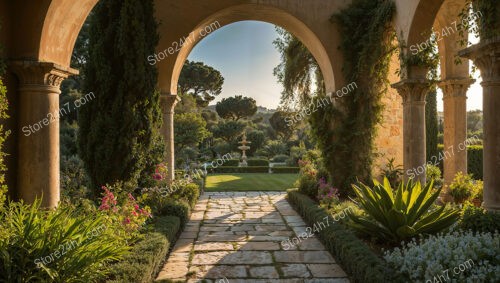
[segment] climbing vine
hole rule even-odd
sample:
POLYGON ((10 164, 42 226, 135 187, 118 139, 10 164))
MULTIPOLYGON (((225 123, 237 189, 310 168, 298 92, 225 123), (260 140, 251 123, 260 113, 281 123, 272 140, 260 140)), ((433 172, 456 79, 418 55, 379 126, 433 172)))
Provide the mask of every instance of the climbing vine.
POLYGON ((355 82, 358 87, 340 98, 333 103, 321 108, 310 117, 312 133, 324 155, 324 166, 331 172, 331 180, 340 190, 341 195, 345 197, 350 194, 350 185, 357 180, 367 181, 371 180, 371 170, 374 157, 374 141, 377 125, 381 120, 381 113, 383 109, 381 99, 388 87, 388 76, 390 60, 397 48, 393 43, 395 36, 391 24, 395 9, 395 4, 388 0, 355 0, 350 6, 332 17, 331 21, 338 24, 342 38, 340 48, 344 56, 343 74, 348 83, 355 82))
POLYGON ((460 15, 463 22, 459 31, 462 36, 462 45, 466 45, 471 42, 465 41, 465 34, 472 33, 484 40, 500 35, 500 20, 499 18, 500 14, 498 2, 490 0, 467 0, 465 5, 460 15))
MULTIPOLYGON (((3 53, 2 46, 0 43, 0 119, 6 119, 9 117, 7 113, 8 107, 7 94, 7 90, 3 83, 3 76, 5 73, 5 64, 3 60, 3 53)), ((0 197, 5 197, 1 192, 7 189, 5 183, 5 177, 4 173, 7 169, 5 163, 5 159, 6 155, 4 148, 4 144, 6 140, 10 133, 10 131, 4 129, 4 125, 0 125, 0 197)), ((0 206, 3 203, 4 199, 0 199, 0 206)))

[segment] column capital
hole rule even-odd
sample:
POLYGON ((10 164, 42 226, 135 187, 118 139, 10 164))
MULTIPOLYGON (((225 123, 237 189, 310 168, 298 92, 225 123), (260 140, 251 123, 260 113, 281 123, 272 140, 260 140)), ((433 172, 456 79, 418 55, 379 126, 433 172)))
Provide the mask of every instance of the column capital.
POLYGON ((425 104, 425 99, 431 85, 431 81, 424 79, 405 79, 391 85, 391 86, 398 91, 399 95, 401 95, 403 99, 403 104, 409 103, 418 104, 420 103, 425 104))
POLYGON ((163 114, 172 114, 174 113, 174 109, 177 104, 177 103, 181 101, 181 99, 178 95, 169 93, 163 93, 163 91, 160 95, 160 104, 161 110, 163 114))
POLYGON ((476 66, 480 69, 483 80, 483 85, 496 85, 500 84, 500 36, 485 40, 477 44, 460 51, 458 52, 459 56, 467 58, 473 61, 476 66))
POLYGON ((438 86, 442 89, 443 93, 443 99, 445 99, 455 97, 462 97, 467 98, 466 95, 468 89, 475 81, 474 79, 466 78, 458 78, 456 79, 447 79, 442 81, 438 83, 438 86))
POLYGON ((21 87, 32 86, 45 86, 59 88, 63 80, 70 76, 79 74, 78 70, 58 65, 54 63, 48 62, 32 61, 26 60, 24 61, 11 61, 8 65, 17 76, 20 81, 21 87))

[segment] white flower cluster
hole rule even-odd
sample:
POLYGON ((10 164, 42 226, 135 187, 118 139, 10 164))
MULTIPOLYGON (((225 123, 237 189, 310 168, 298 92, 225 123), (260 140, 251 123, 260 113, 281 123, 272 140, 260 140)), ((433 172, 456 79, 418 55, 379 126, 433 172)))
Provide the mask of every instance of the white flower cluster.
POLYGON ((475 234, 471 231, 466 232, 460 231, 457 231, 446 234, 440 234, 436 236, 431 236, 427 238, 420 238, 418 242, 415 239, 408 243, 402 245, 402 248, 396 248, 392 251, 385 252, 384 259, 399 273, 407 276, 413 282, 434 282, 432 279, 437 277, 445 272, 466 262, 472 260, 474 265, 469 269, 459 273, 450 272, 450 279, 445 282, 500 282, 500 238, 498 232, 494 234, 488 233, 479 233, 475 234))

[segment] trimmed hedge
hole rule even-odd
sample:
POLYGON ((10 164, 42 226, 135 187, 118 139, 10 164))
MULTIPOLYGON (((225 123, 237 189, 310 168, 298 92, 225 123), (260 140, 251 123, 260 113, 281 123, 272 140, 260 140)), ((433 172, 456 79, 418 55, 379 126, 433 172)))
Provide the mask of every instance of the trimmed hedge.
POLYGON ((224 161, 222 165, 219 166, 223 167, 237 167, 239 164, 240 160, 238 159, 231 159, 227 160, 222 160, 224 161))
POLYGON ((217 173, 268 173, 269 171, 269 167, 265 166, 254 166, 252 167, 222 167, 214 168, 214 172, 217 173))
POLYGON ((181 226, 185 226, 184 225, 189 219, 190 214, 191 212, 191 208, 187 201, 183 200, 177 200, 170 199, 166 200, 164 205, 158 210, 158 214, 162 216, 175 216, 179 218, 181 226))
POLYGON ((143 239, 136 243, 129 254, 121 261, 113 265, 111 269, 110 279, 106 281, 110 283, 127 282, 136 282, 140 283, 153 282, 161 267, 161 265, 166 257, 171 244, 175 239, 180 227, 180 221, 178 217, 172 216, 161 216, 155 218, 153 230, 146 233, 143 239))
MULTIPOLYGON (((468 174, 473 174, 473 178, 479 180, 483 179, 483 145, 472 145, 467 147, 467 162, 468 174)), ((444 172, 443 165, 443 159, 437 165, 443 173, 444 172)), ((438 147, 439 152, 445 151, 443 144, 439 144, 438 147)))
MULTIPOLYGON (((346 272, 351 276, 352 282, 408 282, 408 280, 401 278, 394 278, 395 272, 389 269, 387 263, 370 249, 365 243, 355 236, 354 232, 341 224, 332 221, 329 225, 320 231, 318 235, 327 248, 339 261, 346 272)), ((328 213, 308 197, 294 190, 288 190, 287 198, 292 205, 310 226, 316 223, 324 221, 325 217, 331 217, 328 213)))
POLYGON ((300 169, 299 167, 274 167, 270 170, 272 170, 272 173, 278 173, 276 174, 283 173, 299 173, 300 169))
POLYGON ((248 166, 264 166, 269 167, 269 161, 265 159, 248 159, 247 162, 248 166))

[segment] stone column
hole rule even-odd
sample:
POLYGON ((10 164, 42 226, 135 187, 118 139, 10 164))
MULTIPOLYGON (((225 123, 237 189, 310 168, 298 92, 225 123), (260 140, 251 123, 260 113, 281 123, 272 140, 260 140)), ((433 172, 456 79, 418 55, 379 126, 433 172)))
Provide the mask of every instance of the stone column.
POLYGON ((174 179, 175 162, 174 153, 175 150, 174 145, 174 109, 176 105, 181 99, 177 95, 166 93, 162 93, 160 97, 160 101, 163 118, 163 124, 161 130, 162 135, 165 141, 166 148, 165 153, 165 160, 168 170, 167 181, 171 183, 174 179))
POLYGON ((42 198, 42 207, 56 207, 60 199, 60 167, 59 134, 59 98, 61 82, 70 75, 79 73, 78 71, 48 62, 26 61, 15 61, 10 64, 11 69, 17 76, 19 80, 18 93, 19 97, 18 140, 18 166, 17 189, 18 197, 28 203, 33 203, 36 198, 42 198))
POLYGON ((404 180, 412 179, 425 185, 426 179, 425 171, 426 157, 426 142, 425 119, 425 99, 429 89, 429 82, 424 79, 406 79, 392 85, 403 98, 403 156, 404 180))
POLYGON ((483 193, 484 207, 489 210, 500 210, 500 175, 499 171, 500 167, 500 37, 496 37, 488 40, 482 40, 482 42, 459 52, 459 55, 473 60, 475 65, 480 69, 482 78, 483 96, 483 133, 484 137, 483 144, 483 171, 484 191, 483 193))
MULTIPOLYGON (((467 151, 466 147, 467 131, 467 125, 466 94, 469 87, 475 80, 470 79, 449 79, 441 82, 439 85, 443 92, 444 112, 444 151, 443 155, 444 169, 443 175, 445 185, 449 185, 453 180, 454 176, 459 172, 467 174, 467 151)), ((443 196, 448 195, 443 193, 443 196)))

